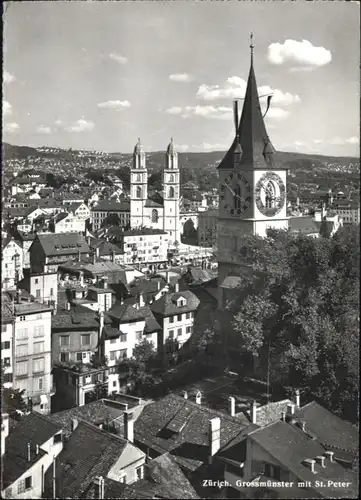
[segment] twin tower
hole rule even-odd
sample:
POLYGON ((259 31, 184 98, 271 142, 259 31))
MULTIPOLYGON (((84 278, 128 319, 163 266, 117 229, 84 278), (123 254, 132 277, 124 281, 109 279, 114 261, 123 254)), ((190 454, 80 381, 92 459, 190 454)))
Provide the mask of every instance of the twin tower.
POLYGON ((162 230, 168 233, 169 237, 170 246, 173 247, 181 241, 180 205, 180 176, 178 164, 178 154, 174 148, 173 138, 168 146, 165 155, 165 164, 162 177, 163 187, 163 193, 158 192, 148 195, 148 174, 146 164, 146 155, 143 147, 139 139, 134 149, 130 180, 130 218, 131 228, 149 228, 162 230))

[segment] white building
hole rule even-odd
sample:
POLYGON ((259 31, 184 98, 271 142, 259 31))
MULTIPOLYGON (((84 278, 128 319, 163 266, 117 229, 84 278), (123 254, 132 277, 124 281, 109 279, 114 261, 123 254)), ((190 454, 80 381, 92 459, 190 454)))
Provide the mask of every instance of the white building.
POLYGON ((57 234, 60 233, 69 233, 73 232, 80 233, 85 233, 86 219, 78 217, 79 216, 71 212, 63 212, 56 215, 51 222, 51 227, 53 228, 53 232, 57 234))
POLYGON ((167 256, 170 245, 170 236, 165 232, 166 231, 148 228, 134 228, 124 232, 123 246, 124 252, 124 264, 128 264, 132 265, 139 264, 149 265, 167 262, 168 258, 167 256))
POLYGON ((1 276, 2 289, 6 289, 13 288, 19 280, 20 281, 23 277, 23 250, 20 242, 16 241, 13 237, 9 236, 4 240, 2 242, 2 267, 1 271, 2 277, 1 276))

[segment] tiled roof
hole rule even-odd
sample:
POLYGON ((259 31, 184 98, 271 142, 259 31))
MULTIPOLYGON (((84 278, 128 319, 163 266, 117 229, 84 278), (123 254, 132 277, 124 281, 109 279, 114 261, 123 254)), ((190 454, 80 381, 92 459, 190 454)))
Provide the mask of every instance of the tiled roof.
POLYGON ((174 394, 171 394, 160 400, 145 406, 141 414, 135 423, 135 441, 141 443, 161 453, 168 452, 173 456, 179 465, 193 471, 200 467, 204 463, 208 463, 209 449, 209 440, 208 436, 209 420, 215 417, 221 417, 221 446, 225 446, 228 442, 241 432, 242 427, 238 421, 228 415, 190 401, 174 394), (182 412, 187 408, 191 410, 184 422, 184 427, 179 433, 173 432, 167 428, 168 424, 182 412))
POLYGON ((122 272, 124 271, 124 267, 110 261, 99 261, 94 264, 92 263, 83 266, 85 270, 89 271, 90 273, 95 274, 111 272, 122 272))
POLYGON ((43 304, 42 304, 35 302, 31 302, 25 301, 19 303, 15 302, 14 307, 15 311, 15 315, 22 315, 33 314, 35 313, 48 311, 52 310, 52 308, 43 304))
POLYGON ((187 271, 186 275, 189 279, 191 284, 192 283, 204 283, 208 281, 210 281, 216 277, 217 277, 217 272, 212 271, 190 266, 187 271))
POLYGON ((336 449, 343 450, 355 455, 359 454, 359 433, 357 428, 350 423, 343 420, 320 405, 316 402, 311 402, 300 409, 296 412, 296 416, 302 419, 306 422, 306 427, 323 443, 329 448, 331 446, 335 448, 335 455, 337 456, 336 449))
MULTIPOLYGON (((290 399, 286 399, 279 401, 271 402, 267 404, 257 408, 256 420, 256 424, 261 427, 265 426, 280 419, 283 412, 287 412, 287 404, 294 404, 290 399)), ((246 413, 250 416, 250 409, 246 413)))
POLYGON ((3 480, 5 488, 10 485, 25 472, 45 454, 41 450, 37 456, 36 452, 36 445, 42 446, 46 442, 53 436, 61 431, 61 426, 53 422, 47 417, 35 412, 24 416, 21 419, 10 433, 6 440, 6 452, 3 458, 3 480), (30 455, 31 461, 28 460, 28 443, 31 443, 30 455))
POLYGON ((71 431, 72 419, 83 420, 95 425, 99 425, 104 423, 109 420, 110 421, 121 418, 124 413, 125 406, 114 401, 102 399, 90 403, 52 414, 49 418, 54 422, 63 428, 65 435, 70 435, 71 431))
POLYGON ((12 322, 14 318, 13 314, 12 313, 12 308, 10 304, 5 302, 4 300, 1 300, 1 324, 7 324, 12 322))
POLYGON ((89 253, 89 247, 84 237, 76 233, 61 233, 57 234, 41 234, 37 236, 43 249, 46 256, 50 256, 65 255, 83 253, 89 253))
POLYGON ((113 254, 113 251, 116 255, 123 254, 124 252, 118 245, 105 241, 94 240, 90 242, 90 247, 95 249, 99 249, 99 255, 102 256, 108 256, 113 254))
POLYGON ((63 220, 68 217, 69 213, 66 212, 62 212, 58 214, 54 217, 54 223, 58 223, 62 221, 63 220))
POLYGON ((52 331, 65 329, 70 330, 76 330, 80 328, 88 328, 95 329, 99 327, 99 322, 96 312, 81 306, 77 305, 76 307, 71 307, 71 311, 65 310, 61 310, 56 314, 52 316, 52 331))
POLYGON ((225 288, 229 289, 231 288, 235 288, 239 287, 242 282, 242 281, 241 277, 237 276, 227 276, 222 282, 220 285, 221 288, 225 288))
POLYGON ((121 324, 133 321, 140 321, 145 320, 145 332, 150 333, 161 330, 161 328, 154 316, 152 311, 148 305, 141 307, 133 307, 137 303, 133 298, 127 299, 122 305, 119 301, 114 304, 112 308, 108 310, 108 314, 111 318, 115 318, 121 324))
POLYGON ((320 465, 316 464, 315 469, 317 473, 317 480, 320 482, 318 487, 314 480, 316 475, 303 463, 307 459, 314 459, 318 456, 324 455, 326 448, 316 439, 312 439, 297 426, 282 421, 278 421, 249 434, 249 438, 260 446, 273 456, 276 460, 295 475, 300 481, 310 481, 311 488, 323 497, 330 498, 354 497, 357 490, 357 475, 349 472, 336 462, 326 461, 326 467, 322 468, 320 465), (340 488, 328 486, 328 481, 350 481, 350 487, 346 488, 340 488))
POLYGON ((129 288, 129 292, 133 297, 137 297, 141 294, 143 295, 145 302, 148 302, 154 298, 160 290, 164 288, 166 284, 166 280, 162 277, 156 277, 150 279, 144 278, 140 278, 135 280, 130 284, 129 288))
POLYGON ((119 203, 113 200, 100 200, 96 205, 92 207, 91 211, 94 212, 101 211, 108 212, 106 211, 117 212, 130 212, 130 204, 129 202, 125 202, 119 203))
POLYGON ((162 316, 167 316, 179 314, 186 312, 192 312, 196 311, 198 307, 200 302, 198 298, 189 290, 184 291, 171 293, 167 293, 160 298, 156 301, 152 303, 150 307, 154 313, 164 315, 162 316), (184 297, 186 300, 186 305, 179 307, 176 302, 180 297, 184 297))
POLYGON ((124 236, 135 236, 148 235, 152 235, 156 234, 163 235, 168 234, 164 231, 159 229, 151 228, 143 227, 145 228, 137 228, 126 230, 123 232, 124 236))
MULTIPOLYGON (((94 480, 97 476, 106 476, 110 469, 123 452, 127 443, 126 440, 115 435, 101 430, 95 426, 84 421, 80 421, 77 427, 70 436, 57 460, 56 472, 59 498, 80 498, 94 480)), ((46 492, 51 488, 52 476, 50 469, 46 475, 46 492)))
POLYGON ((312 217, 306 216, 302 216, 300 217, 290 217, 288 223, 289 231, 294 232, 301 233, 306 235, 309 234, 318 234, 319 230, 316 225, 312 217))

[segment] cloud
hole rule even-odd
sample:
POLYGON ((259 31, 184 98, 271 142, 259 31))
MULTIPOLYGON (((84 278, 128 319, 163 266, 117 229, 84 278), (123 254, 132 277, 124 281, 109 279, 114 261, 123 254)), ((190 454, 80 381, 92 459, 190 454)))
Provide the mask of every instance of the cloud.
POLYGON ((125 57, 121 55, 114 52, 113 52, 109 54, 109 58, 113 60, 114 60, 120 64, 126 64, 128 61, 129 60, 125 57))
POLYGON ((72 125, 66 129, 70 132, 80 132, 89 131, 93 130, 94 126, 94 123, 90 121, 87 121, 83 118, 78 120, 72 125))
POLYGON ((10 116, 12 113, 12 106, 8 101, 4 100, 3 103, 2 112, 3 110, 3 116, 10 116))
POLYGON ((351 137, 347 139, 346 138, 346 143, 349 144, 355 145, 359 145, 360 142, 359 137, 354 136, 352 137, 351 137))
POLYGON ((169 80, 177 82, 183 82, 187 83, 193 80, 193 77, 190 75, 186 73, 180 73, 178 74, 173 74, 169 75, 169 80))
POLYGON ((183 108, 179 107, 173 107, 166 110, 166 113, 174 115, 180 115, 182 118, 187 119, 193 117, 201 117, 209 119, 217 119, 224 120, 232 118, 232 108, 228 107, 220 106, 198 106, 187 106, 183 108))
POLYGON ((271 43, 268 48, 268 59, 271 64, 280 65, 289 63, 297 65, 292 70, 308 70, 326 65, 331 62, 332 56, 330 51, 323 47, 316 47, 312 45, 312 43, 306 40, 299 41, 288 39, 283 44, 277 43, 271 43))
POLYGON ((4 71, 3 76, 3 80, 5 84, 8 84, 14 82, 16 80, 15 77, 6 71, 4 71))
MULTIPOLYGON (((233 116, 233 111, 231 107, 222 106, 200 105, 192 106, 179 107, 175 106, 167 109, 166 113, 173 115, 180 116, 184 119, 188 119, 194 117, 201 117, 213 120, 232 120, 233 116)), ((272 119, 284 119, 289 116, 290 112, 280 108, 271 106, 267 114, 267 118, 272 119)))
POLYGON ((63 124, 63 122, 59 119, 54 122, 54 123, 57 127, 61 127, 63 124))
POLYGON ((190 149, 188 145, 183 145, 175 144, 175 150, 178 152, 186 152, 190 150, 188 149, 190 149))
POLYGON ((10 133, 16 133, 20 128, 20 127, 17 123, 13 122, 9 123, 6 123, 4 126, 4 128, 5 132, 10 133))
POLYGON ((37 127, 36 132, 40 134, 51 134, 52 132, 51 128, 49 126, 39 125, 41 126, 37 127))
POLYGON ((111 100, 108 101, 99 103, 98 102, 98 107, 101 108, 120 110, 131 107, 131 105, 129 101, 111 100))
MULTIPOLYGON (((234 76, 227 79, 225 83, 222 86, 218 85, 209 85, 203 84, 199 86, 196 96, 199 99, 205 100, 234 99, 243 99, 246 93, 247 81, 237 76, 234 76)), ((300 98, 298 95, 294 95, 288 92, 284 92, 278 89, 274 89, 269 86, 262 86, 258 88, 259 96, 264 96, 268 94, 273 94, 272 103, 278 105, 285 106, 300 102, 300 98)))
POLYGON ((359 138, 355 136, 347 138, 336 137, 323 141, 324 140, 319 140, 319 144, 321 143, 339 146, 352 145, 358 145, 359 143, 359 138))

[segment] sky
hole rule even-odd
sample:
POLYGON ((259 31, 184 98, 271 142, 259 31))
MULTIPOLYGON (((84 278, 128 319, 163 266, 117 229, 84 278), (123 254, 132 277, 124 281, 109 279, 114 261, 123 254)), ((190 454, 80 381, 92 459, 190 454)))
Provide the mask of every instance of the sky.
MULTIPOLYGON (((272 93, 273 97, 266 118, 266 128, 277 150, 343 156, 359 156, 359 4, 347 2, 257 2, 232 0, 227 2, 209 1, 150 2, 134 1, 104 2, 9 2, 4 16, 3 95, 3 140, 12 144, 98 150, 110 152, 131 152, 139 136, 146 151, 165 150, 172 136, 179 151, 227 150, 234 136, 232 100, 244 97, 250 62, 250 32, 254 34, 254 67, 260 95, 272 93)), ((265 107, 267 97, 262 97, 260 106, 265 107)))

